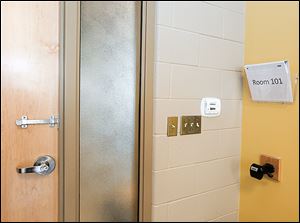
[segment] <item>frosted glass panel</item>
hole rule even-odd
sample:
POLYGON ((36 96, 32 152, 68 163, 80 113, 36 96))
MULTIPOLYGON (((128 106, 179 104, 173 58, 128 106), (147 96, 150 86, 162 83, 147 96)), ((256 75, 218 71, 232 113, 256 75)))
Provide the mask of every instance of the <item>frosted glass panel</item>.
POLYGON ((137 109, 139 96, 135 94, 139 90, 138 83, 139 67, 140 7, 138 2, 120 1, 116 2, 112 1, 103 2, 93 1, 81 1, 81 36, 80 99, 80 221, 137 221, 138 211, 138 170, 137 127, 138 118, 137 109))

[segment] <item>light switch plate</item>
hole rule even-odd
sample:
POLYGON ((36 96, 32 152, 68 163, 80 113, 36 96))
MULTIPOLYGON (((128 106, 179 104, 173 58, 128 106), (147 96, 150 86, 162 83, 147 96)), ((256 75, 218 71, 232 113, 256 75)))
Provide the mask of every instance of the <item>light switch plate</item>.
POLYGON ((273 177, 271 179, 278 181, 281 181, 281 159, 279 158, 266 155, 261 155, 260 158, 260 164, 263 165, 266 163, 272 164, 273 165, 275 170, 273 174, 272 172, 273 177))
POLYGON ((201 132, 201 116, 182 116, 181 119, 181 132, 180 130, 181 135, 196 134, 202 133, 201 132))
POLYGON ((178 126, 178 117, 168 117, 167 124, 167 135, 168 137, 173 136, 177 136, 178 126))

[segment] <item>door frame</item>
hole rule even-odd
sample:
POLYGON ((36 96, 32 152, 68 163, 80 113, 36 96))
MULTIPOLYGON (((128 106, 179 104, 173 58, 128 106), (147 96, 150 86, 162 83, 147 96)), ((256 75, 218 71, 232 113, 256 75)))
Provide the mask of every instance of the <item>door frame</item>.
MULTIPOLYGON (((80 119, 79 115, 80 63, 80 1, 65 1, 60 3, 60 38, 61 42, 60 53, 60 110, 61 122, 59 138, 59 163, 61 168, 59 170, 59 221, 80 221, 79 215, 80 211, 79 206, 80 183, 79 178, 80 145, 79 138, 80 119)), ((150 1, 141 1, 142 21, 141 27, 142 33, 140 43, 141 47, 140 58, 141 56, 140 72, 140 110, 139 161, 139 221, 151 221, 152 197, 152 155, 153 121, 153 83, 154 61, 154 42, 155 20, 155 3, 150 1)))

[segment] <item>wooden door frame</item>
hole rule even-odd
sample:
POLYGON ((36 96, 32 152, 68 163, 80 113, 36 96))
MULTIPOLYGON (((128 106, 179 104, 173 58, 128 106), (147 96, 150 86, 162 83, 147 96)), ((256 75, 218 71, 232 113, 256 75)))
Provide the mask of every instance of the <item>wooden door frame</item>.
MULTIPOLYGON (((80 87, 79 83, 80 63, 80 1, 66 1, 60 3, 61 34, 60 65, 60 110, 61 122, 59 138, 59 164, 60 162, 59 179, 59 221, 79 221, 79 194, 80 192, 79 187, 80 183, 79 178, 79 144, 80 146, 79 137, 79 91, 80 87)), ((141 82, 140 101, 140 151, 139 158, 140 162, 139 169, 139 221, 151 221, 152 197, 152 155, 153 121, 153 83, 154 61, 154 41, 155 19, 155 2, 145 1, 142 4, 142 17, 141 56, 141 69, 140 84, 141 82)))

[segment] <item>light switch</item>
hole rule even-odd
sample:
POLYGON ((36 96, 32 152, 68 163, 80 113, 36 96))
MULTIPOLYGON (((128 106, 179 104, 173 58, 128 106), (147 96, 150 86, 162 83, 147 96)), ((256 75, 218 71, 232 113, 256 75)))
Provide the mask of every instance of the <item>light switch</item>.
POLYGON ((201 133, 201 116, 182 116, 181 119, 181 132, 180 130, 181 135, 193 134, 197 134, 201 133))
POLYGON ((178 117, 168 117, 167 124, 167 135, 168 137, 173 136, 177 136, 178 126, 178 117))

